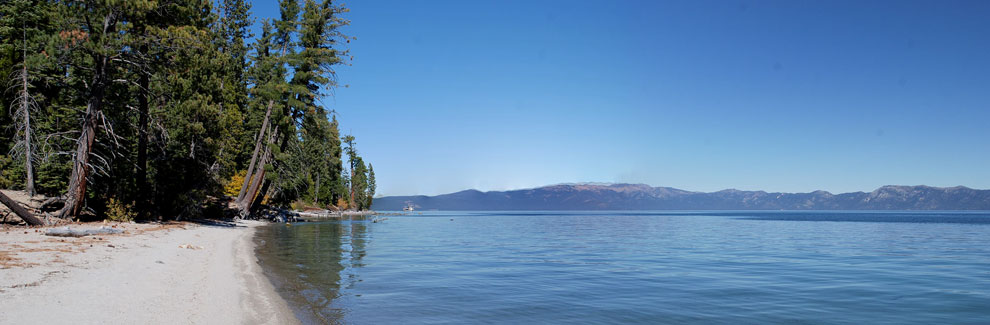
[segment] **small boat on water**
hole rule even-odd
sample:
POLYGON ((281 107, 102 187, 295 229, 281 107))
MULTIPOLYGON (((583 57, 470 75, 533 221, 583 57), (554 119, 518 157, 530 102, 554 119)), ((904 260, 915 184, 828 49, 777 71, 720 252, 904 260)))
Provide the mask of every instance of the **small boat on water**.
POLYGON ((412 205, 408 205, 403 208, 403 211, 414 211, 414 207, 412 205))

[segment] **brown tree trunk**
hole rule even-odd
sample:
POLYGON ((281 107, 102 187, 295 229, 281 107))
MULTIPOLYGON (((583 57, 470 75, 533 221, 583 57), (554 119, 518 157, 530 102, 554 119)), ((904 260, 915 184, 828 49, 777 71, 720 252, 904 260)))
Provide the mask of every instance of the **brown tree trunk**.
POLYGON ((77 141, 77 148, 73 162, 73 166, 69 184, 66 196, 66 203, 59 215, 62 218, 69 218, 77 216, 81 211, 87 185, 87 177, 89 173, 89 157, 95 138, 95 113, 98 100, 94 96, 87 108, 83 123, 82 133, 77 141))
POLYGON ((241 215, 245 217, 249 215, 256 201, 255 198, 258 194, 260 185, 265 182, 265 177, 266 171, 264 167, 271 156, 271 150, 269 146, 274 140, 274 135, 278 132, 278 128, 274 128, 265 141, 264 151, 256 171, 253 176, 244 197, 238 202, 241 211, 241 215))
POLYGON ((239 203, 240 211, 242 218, 250 215, 251 211, 261 183, 264 182, 264 177, 266 172, 263 166, 267 157, 267 153, 263 159, 263 160, 258 172, 256 172, 249 188, 246 192, 245 197, 239 203))
POLYGON ((275 101, 269 101, 262 127, 259 132, 256 138, 256 145, 243 182, 236 201, 240 202, 244 200, 244 196, 250 186, 250 181, 253 175, 257 158, 262 147, 262 143, 264 139, 264 135, 268 127, 270 115, 274 102, 275 101))
POLYGON ((264 179, 263 184, 263 185, 260 190, 255 193, 260 193, 260 195, 257 195, 254 199, 254 200, 250 206, 251 207, 257 206, 261 204, 271 185, 271 181, 265 180, 264 179))
MULTIPOLYGON (((107 75, 108 71, 109 57, 96 53, 92 54, 94 68, 93 79, 90 85, 89 97, 75 154, 73 158, 73 166, 66 195, 65 205, 59 213, 59 217, 66 219, 78 216, 82 209, 85 198, 90 165, 89 160, 95 139, 96 117, 100 114, 108 81, 107 75)), ((102 35, 106 36, 115 32, 117 19, 114 12, 110 12, 103 19, 102 35)), ((91 32, 90 37, 94 37, 91 32)))
POLYGON ((62 218, 69 218, 78 216, 82 209, 83 203, 87 186, 87 178, 89 174, 89 160, 95 139, 96 117, 100 112, 106 84, 105 68, 107 61, 106 56, 99 56, 96 61, 97 67, 92 84, 92 89, 85 113, 80 136, 77 142, 77 148, 73 161, 73 165, 66 197, 65 205, 58 215, 62 218))
POLYGON ((1 203, 9 208, 19 217, 26 222, 31 225, 44 225, 45 223, 43 220, 35 216, 29 211, 7 196, 4 193, 0 192, 0 203, 1 203))
POLYGON ((314 197, 314 204, 319 207, 319 194, 320 194, 319 190, 320 186, 321 175, 318 171, 317 176, 314 197))
POLYGON ((350 172, 351 173, 350 180, 350 192, 349 190, 350 200, 349 205, 353 206, 354 210, 358 210, 358 205, 355 201, 355 194, 354 175, 355 175, 354 171, 353 162, 351 164, 352 166, 350 172))
MULTIPOLYGON (((269 100, 267 107, 265 116, 262 127, 257 136, 255 148, 240 190, 238 196, 235 201, 241 206, 242 215, 246 216, 245 211, 250 212, 250 206, 244 207, 245 203, 250 203, 253 199, 245 199, 247 193, 250 193, 250 189, 253 183, 251 181, 253 174, 258 174, 255 171, 255 165, 261 149, 262 142, 270 120, 270 114, 274 104, 274 100, 269 100)), ((282 46, 280 57, 284 56, 288 47, 282 46)), ((267 145, 273 141, 268 141, 265 150, 266 156, 268 152, 267 145)), ((264 163, 262 163, 259 169, 263 170, 264 163)))
POLYGON ((137 191, 137 203, 142 219, 146 217, 149 210, 148 204, 147 159, 148 136, 149 108, 148 97, 149 77, 143 73, 138 83, 141 89, 138 100, 139 102, 139 119, 136 174, 135 178, 137 191))
MULTIPOLYGON (((138 83, 138 132, 135 175, 136 195, 136 207, 139 219, 147 219, 151 212, 147 176, 147 167, 148 129, 149 117, 150 77, 150 73, 138 69, 140 75, 138 83)), ((152 57, 149 53, 149 47, 147 43, 143 43, 138 47, 140 55, 145 57, 145 65, 151 66, 152 57)), ((141 37, 148 37, 147 28, 143 22, 139 20, 136 23, 135 30, 140 31, 141 37)))

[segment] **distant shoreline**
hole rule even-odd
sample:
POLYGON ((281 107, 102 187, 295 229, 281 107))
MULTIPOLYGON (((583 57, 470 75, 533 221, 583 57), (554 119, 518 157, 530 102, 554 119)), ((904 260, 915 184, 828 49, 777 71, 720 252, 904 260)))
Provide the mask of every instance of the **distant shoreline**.
MULTIPOLYGON (((187 323, 204 324, 237 323, 298 323, 285 301, 279 296, 257 262, 252 238, 256 227, 267 224, 259 221, 241 221, 236 223, 205 225, 189 223, 155 224, 113 224, 125 234, 67 238, 44 236, 44 228, 6 227, 0 231, 0 300, 15 304, 16 308, 0 308, 0 321, 7 323, 187 323)), ((75 224, 72 228, 96 228, 102 224, 75 224)))
POLYGON ((908 186, 883 186, 871 192, 832 193, 824 191, 817 191, 805 193, 786 193, 759 191, 724 190, 715 192, 696 192, 667 187, 655 187, 643 184, 563 184, 530 189, 486 192, 470 190, 435 196, 389 196, 376 198, 372 208, 381 211, 396 211, 408 206, 420 211, 432 210, 455 211, 557 211, 686 210, 742 210, 835 211, 839 210, 870 211, 921 210, 927 211, 950 210, 990 210, 990 191, 958 186, 954 187, 908 186))

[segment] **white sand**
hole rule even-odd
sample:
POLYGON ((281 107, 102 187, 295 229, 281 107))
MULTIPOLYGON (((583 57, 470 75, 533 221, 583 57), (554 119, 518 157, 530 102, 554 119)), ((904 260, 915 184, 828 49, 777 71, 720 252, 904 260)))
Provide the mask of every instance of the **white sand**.
MULTIPOLYGON (((254 255, 253 230, 263 222, 239 222, 236 227, 208 226, 187 223, 168 226, 124 224, 117 225, 126 234, 77 238, 61 238, 42 235, 43 230, 8 228, 0 230, 0 324, 144 324, 148 323, 241 324, 298 323, 283 299, 279 296, 261 270, 254 255), (195 249, 179 248, 185 244, 192 245, 195 249)), ((92 228, 99 224, 75 226, 92 228)))

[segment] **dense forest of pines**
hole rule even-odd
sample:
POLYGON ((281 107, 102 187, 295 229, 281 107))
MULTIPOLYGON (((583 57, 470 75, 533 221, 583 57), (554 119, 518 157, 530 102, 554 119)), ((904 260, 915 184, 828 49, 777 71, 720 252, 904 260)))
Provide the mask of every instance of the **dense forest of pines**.
POLYGON ((250 28, 255 23, 246 0, 5 0, 0 3, 0 72, 2 89, 0 123, 0 188, 21 190, 50 198, 31 214, 44 218, 168 219, 236 214, 246 218, 268 207, 313 206, 334 209, 368 209, 375 191, 374 171, 358 153, 354 136, 340 134, 335 111, 320 100, 338 85, 334 68, 351 60, 346 46, 352 38, 340 30, 349 24, 344 6, 329 0, 280 0, 280 18, 260 20, 261 35, 253 35, 250 28))

